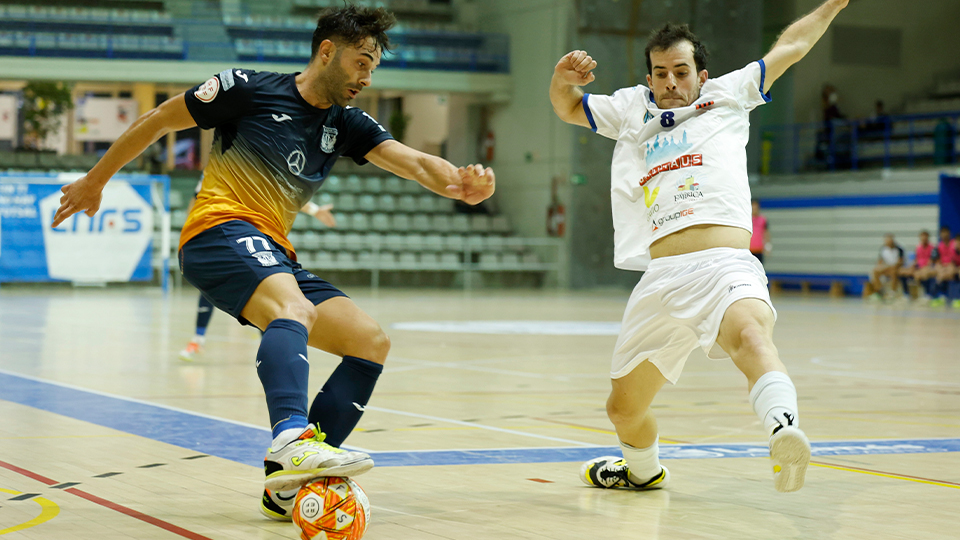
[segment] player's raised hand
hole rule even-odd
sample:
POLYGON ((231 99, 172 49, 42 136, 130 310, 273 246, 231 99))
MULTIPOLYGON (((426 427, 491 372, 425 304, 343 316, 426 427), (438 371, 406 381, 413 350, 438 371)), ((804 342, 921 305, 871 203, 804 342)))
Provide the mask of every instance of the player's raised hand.
POLYGON ((93 181, 87 175, 78 180, 61 188, 63 195, 60 199, 60 205, 53 219, 52 227, 56 227, 66 219, 80 212, 85 212, 87 216, 93 217, 99 209, 102 199, 103 184, 93 181))
POLYGON ((450 196, 471 205, 477 204, 489 198, 495 192, 495 174, 491 168, 485 168, 479 164, 458 168, 460 185, 448 185, 446 189, 450 196))
POLYGON ((597 63, 592 57, 588 55, 586 51, 577 50, 569 53, 560 59, 555 68, 555 74, 569 84, 577 86, 584 86, 595 80, 595 76, 591 71, 597 67, 597 63))
POLYGON ((329 228, 336 228, 336 220, 332 212, 334 205, 332 204, 319 205, 311 214, 315 218, 329 228))

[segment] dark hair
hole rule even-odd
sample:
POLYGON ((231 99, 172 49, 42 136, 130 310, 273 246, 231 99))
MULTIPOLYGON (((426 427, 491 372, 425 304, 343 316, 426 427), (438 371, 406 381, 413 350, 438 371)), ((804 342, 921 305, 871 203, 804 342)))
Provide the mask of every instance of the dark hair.
POLYGON ((374 39, 376 47, 385 52, 390 51, 390 42, 386 32, 392 28, 396 22, 395 16, 383 8, 374 8, 352 5, 347 5, 341 8, 328 8, 320 12, 316 28, 313 34, 311 53, 311 60, 315 57, 322 42, 327 39, 345 44, 354 45, 358 44, 370 37, 374 39))
POLYGON ((652 76, 652 65, 650 57, 650 52, 668 50, 684 40, 693 45, 696 66, 697 72, 705 70, 708 56, 708 50, 686 24, 680 25, 668 23, 662 27, 652 32, 647 43, 645 53, 648 71, 652 76))

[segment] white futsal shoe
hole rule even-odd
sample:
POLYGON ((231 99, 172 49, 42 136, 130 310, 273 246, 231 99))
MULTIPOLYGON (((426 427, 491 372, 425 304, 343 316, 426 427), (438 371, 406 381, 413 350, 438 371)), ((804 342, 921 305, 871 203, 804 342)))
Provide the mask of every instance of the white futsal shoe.
POLYGON ((782 425, 776 428, 770 438, 769 445, 774 477, 775 487, 778 492, 793 492, 802 488, 805 480, 805 473, 811 458, 811 447, 809 441, 804 432, 792 424, 792 417, 787 425, 782 425))
POLYGON ((323 442, 325 436, 316 425, 308 425, 298 437, 281 448, 277 449, 269 448, 264 459, 264 468, 266 476, 265 489, 274 492, 281 492, 295 490, 317 478, 330 476, 345 477, 359 475, 371 469, 374 465, 372 458, 366 453, 342 450, 323 442))
POLYGON ((262 496, 260 508, 260 512, 265 516, 276 521, 292 521, 292 515, 294 503, 299 490, 293 490, 285 492, 275 492, 265 489, 262 496))
POLYGON ((580 478, 587 486, 605 488, 623 488, 637 490, 651 490, 664 488, 669 481, 670 475, 666 467, 661 466, 661 472, 646 482, 638 483, 631 481, 627 462, 624 458, 613 456, 604 456, 586 462, 581 466, 580 478))

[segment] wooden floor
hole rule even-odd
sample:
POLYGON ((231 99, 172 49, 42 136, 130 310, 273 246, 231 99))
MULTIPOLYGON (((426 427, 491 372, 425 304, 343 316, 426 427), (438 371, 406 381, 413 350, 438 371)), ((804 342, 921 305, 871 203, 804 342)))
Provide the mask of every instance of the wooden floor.
MULTIPOLYGON (((577 475, 581 460, 615 451, 616 438, 604 412, 611 349, 627 293, 486 292, 482 293, 347 290, 392 336, 393 350, 367 413, 346 444, 372 452, 379 466, 357 479, 372 500, 373 516, 367 539, 919 539, 956 539, 960 498, 960 312, 905 305, 869 305, 856 300, 780 297, 776 344, 798 387, 802 425, 814 443, 815 456, 804 490, 787 496, 774 491, 760 425, 748 403, 744 380, 729 361, 709 361, 699 350, 691 358, 678 386, 666 388, 654 403, 661 427, 661 449, 673 479, 668 490, 642 493, 591 489, 581 485, 577 475)), ((213 317, 204 354, 194 363, 183 363, 176 355, 193 333, 196 293, 188 289, 164 297, 157 289, 127 287, 100 289, 2 287, 0 295, 0 537, 15 539, 251 539, 296 538, 293 525, 266 520, 257 512, 263 473, 257 465, 269 440, 267 412, 254 364, 259 335, 219 312, 213 317)), ((311 392, 316 391, 339 360, 311 349, 311 392)))

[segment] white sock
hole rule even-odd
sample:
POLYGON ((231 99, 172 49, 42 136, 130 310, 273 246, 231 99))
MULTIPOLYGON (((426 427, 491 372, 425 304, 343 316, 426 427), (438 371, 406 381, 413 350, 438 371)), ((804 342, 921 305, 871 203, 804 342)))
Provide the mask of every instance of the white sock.
POLYGON ((205 336, 195 335, 193 341, 202 347, 205 343, 205 336))
POLYGON ((279 449, 293 441, 303 433, 305 428, 301 427, 299 428, 292 428, 281 431, 273 440, 270 447, 275 450, 279 449))
POLYGON ((756 413, 761 420, 767 433, 772 433, 776 427, 789 424, 798 425, 798 410, 796 389, 789 376, 781 372, 773 371, 762 375, 750 392, 750 401, 756 413))
POLYGON ((630 472, 630 480, 635 483, 642 484, 647 482, 660 474, 662 468, 658 459, 659 453, 658 441, 655 441, 652 446, 642 449, 638 449, 621 441, 620 444, 623 455, 628 464, 630 472))

